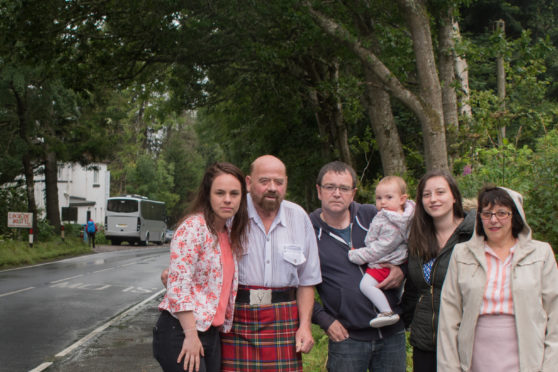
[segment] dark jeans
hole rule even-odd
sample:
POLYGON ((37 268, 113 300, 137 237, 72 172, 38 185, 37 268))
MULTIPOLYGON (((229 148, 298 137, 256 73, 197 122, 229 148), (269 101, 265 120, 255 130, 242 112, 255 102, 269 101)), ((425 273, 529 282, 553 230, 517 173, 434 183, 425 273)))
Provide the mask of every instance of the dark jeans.
MULTIPOLYGON (((178 356, 180 353, 185 338, 180 322, 166 311, 162 311, 155 327, 153 329, 153 350, 154 356, 165 372, 184 372, 184 367, 183 358, 181 364, 177 363, 178 356)), ((200 367, 199 372, 219 372, 221 369, 221 343, 218 329, 214 327, 210 327, 206 332, 198 332, 198 336, 202 344, 204 352, 204 357, 200 358, 200 367)))
POLYGON ((88 235, 89 243, 90 247, 92 245, 93 248, 95 248, 95 237, 96 233, 92 233, 88 232, 87 235, 88 235))
POLYGON ((329 341, 329 345, 327 367, 328 371, 335 372, 366 372, 367 370, 375 372, 405 372, 406 368, 405 331, 401 331, 385 338, 373 341, 358 341, 350 338, 344 341, 338 342, 329 341))
POLYGON ((413 347, 413 368, 414 372, 436 372, 437 368, 436 352, 428 351, 424 351, 413 347))

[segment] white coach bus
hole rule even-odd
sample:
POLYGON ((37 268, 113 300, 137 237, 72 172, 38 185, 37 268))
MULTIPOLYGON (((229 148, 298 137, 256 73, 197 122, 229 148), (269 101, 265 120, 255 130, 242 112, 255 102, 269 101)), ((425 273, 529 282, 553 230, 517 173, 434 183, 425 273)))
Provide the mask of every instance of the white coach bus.
POLYGON ((131 245, 136 243, 140 245, 147 245, 150 240, 160 245, 165 240, 166 224, 166 210, 164 202, 150 200, 145 197, 138 195, 127 195, 108 198, 107 203, 105 221, 105 237, 110 240, 113 245, 118 245, 125 240, 131 245))

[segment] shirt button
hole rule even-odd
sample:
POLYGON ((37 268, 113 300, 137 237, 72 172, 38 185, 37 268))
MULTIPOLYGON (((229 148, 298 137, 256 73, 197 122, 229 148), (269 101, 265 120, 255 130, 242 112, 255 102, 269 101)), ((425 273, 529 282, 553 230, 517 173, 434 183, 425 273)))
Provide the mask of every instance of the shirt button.
POLYGON ((270 261, 268 260, 267 259, 266 264, 270 264, 270 261))

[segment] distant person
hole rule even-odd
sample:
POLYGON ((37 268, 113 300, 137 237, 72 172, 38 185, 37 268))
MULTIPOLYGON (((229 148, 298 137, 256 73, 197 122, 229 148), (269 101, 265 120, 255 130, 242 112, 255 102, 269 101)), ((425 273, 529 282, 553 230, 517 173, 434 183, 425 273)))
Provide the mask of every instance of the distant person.
POLYGON ((433 170, 424 175, 418 183, 415 212, 411 224, 408 245, 409 252, 408 263, 408 273, 403 296, 403 318, 407 327, 410 327, 410 343, 413 348, 413 368, 415 372, 436 372, 436 349, 440 296, 448 265, 455 245, 470 239, 474 229, 475 211, 465 214, 459 189, 453 177, 447 171, 433 170))
POLYGON ((90 247, 92 245, 93 250, 95 247, 95 236, 97 231, 97 227, 93 220, 89 219, 87 222, 86 227, 86 231, 88 238, 90 247))
POLYGON ((457 371, 483 372, 540 371, 558 371, 558 271, 554 254, 549 244, 532 239, 531 230, 526 221, 520 193, 504 188, 489 186, 481 190, 478 197, 478 209, 476 229, 472 239, 455 246, 442 292, 438 336, 438 370, 446 372, 457 371))
POLYGON ((393 311, 383 291, 376 287, 390 274, 390 269, 382 265, 387 263, 398 266, 406 262, 408 254, 407 249, 408 224, 413 215, 415 203, 407 198, 405 181, 401 177, 395 176, 387 176, 380 180, 375 191, 376 207, 379 211, 370 224, 365 240, 365 247, 351 250, 348 253, 349 260, 353 263, 359 265, 368 264, 368 268, 360 283, 360 288, 363 293, 380 311, 376 317, 370 320, 370 326, 377 328, 394 324, 399 321, 399 315, 393 311))
POLYGON ((167 292, 159 307, 161 314, 153 331, 153 352, 164 371, 186 371, 217 372, 221 370, 221 345, 220 332, 230 332, 233 320, 233 311, 237 293, 238 277, 237 260, 242 254, 243 243, 248 224, 247 199, 247 191, 244 175, 237 167, 229 163, 216 163, 206 170, 191 211, 176 230, 170 245, 170 264, 166 282, 167 292))

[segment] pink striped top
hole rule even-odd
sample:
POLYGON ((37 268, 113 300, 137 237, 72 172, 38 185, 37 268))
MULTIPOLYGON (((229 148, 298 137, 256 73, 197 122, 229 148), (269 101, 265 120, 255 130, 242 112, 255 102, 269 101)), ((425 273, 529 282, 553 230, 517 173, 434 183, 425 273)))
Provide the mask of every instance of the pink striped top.
POLYGON ((510 253, 504 262, 502 261, 490 247, 485 242, 485 256, 487 264, 487 280, 480 312, 481 315, 488 315, 492 314, 503 315, 514 315, 511 281, 512 260, 515 246, 510 249, 510 253))
POLYGON ((214 318, 212 322, 212 326, 218 327, 224 324, 228 302, 232 288, 235 268, 232 250, 230 245, 228 233, 226 230, 218 234, 219 245, 221 249, 221 259, 223 274, 223 282, 218 305, 214 318))

